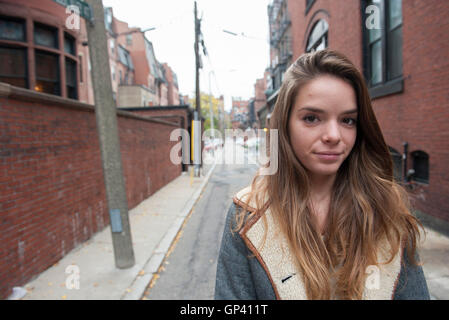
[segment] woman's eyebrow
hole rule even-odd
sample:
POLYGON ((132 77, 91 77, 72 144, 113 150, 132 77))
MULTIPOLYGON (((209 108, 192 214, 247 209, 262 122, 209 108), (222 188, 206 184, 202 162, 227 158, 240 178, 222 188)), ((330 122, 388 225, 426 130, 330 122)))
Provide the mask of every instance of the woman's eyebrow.
MULTIPOLYGON (((314 112, 319 113, 326 113, 326 111, 315 107, 304 107, 300 109, 299 108, 298 112, 305 110, 314 112)), ((356 113, 359 111, 356 109, 353 109, 342 112, 341 114, 349 114, 356 113)))
POLYGON ((343 114, 351 114, 356 113, 359 111, 356 109, 351 109, 353 110, 348 110, 341 113, 343 114))

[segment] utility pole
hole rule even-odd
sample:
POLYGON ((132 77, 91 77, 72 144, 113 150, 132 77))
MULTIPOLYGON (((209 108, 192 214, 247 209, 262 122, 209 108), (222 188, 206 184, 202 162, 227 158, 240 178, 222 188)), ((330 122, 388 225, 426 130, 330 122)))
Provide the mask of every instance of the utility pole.
POLYGON ((91 74, 92 78, 95 100, 95 112, 100 145, 105 186, 108 205, 116 268, 124 269, 134 266, 135 262, 129 222, 125 183, 124 182, 119 141, 116 109, 112 94, 112 88, 106 31, 104 21, 104 9, 101 0, 85 0, 92 7, 93 17, 93 23, 87 23, 87 28, 90 58, 92 70, 91 74))
POLYGON ((209 74, 209 102, 210 120, 210 124, 212 132, 213 133, 214 128, 213 115, 212 98, 211 100, 212 95, 211 90, 211 80, 210 75, 212 71, 210 71, 209 74))
MULTIPOLYGON (((201 124, 201 102, 200 95, 199 72, 200 67, 199 44, 200 22, 197 16, 197 3, 195 0, 194 5, 194 15, 195 37, 195 41, 194 48, 195 52, 196 84, 196 110, 194 115, 194 119, 197 123, 201 124)), ((197 125, 194 130, 194 134, 197 136, 194 136, 194 155, 195 176, 198 177, 200 176, 201 152, 201 126, 197 125)))
POLYGON ((211 73, 214 71, 209 71, 209 110, 210 122, 211 136, 211 140, 213 135, 212 146, 212 153, 214 156, 215 141, 214 122, 213 112, 212 101, 211 96, 212 98, 211 85, 211 73))

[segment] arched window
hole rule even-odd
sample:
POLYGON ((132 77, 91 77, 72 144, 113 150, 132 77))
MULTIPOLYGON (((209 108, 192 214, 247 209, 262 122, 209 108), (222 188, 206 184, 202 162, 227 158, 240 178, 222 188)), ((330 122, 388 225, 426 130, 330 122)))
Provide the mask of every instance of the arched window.
POLYGON ((423 151, 418 150, 411 153, 412 158, 413 162, 413 168, 415 172, 413 176, 413 179, 418 182, 427 183, 429 183, 429 157, 427 153, 423 151))
POLYGON ((403 165, 402 156, 398 151, 391 147, 389 147, 389 150, 392 158, 393 164, 393 172, 395 180, 399 182, 400 181, 402 180, 403 170, 403 165))
POLYGON ((306 7, 305 14, 306 16, 308 12, 309 12, 315 1, 316 0, 306 0, 306 7))
POLYGON ((317 51, 322 50, 328 47, 328 24, 325 20, 321 19, 313 26, 312 31, 311 30, 307 43, 306 52, 313 52, 317 51))

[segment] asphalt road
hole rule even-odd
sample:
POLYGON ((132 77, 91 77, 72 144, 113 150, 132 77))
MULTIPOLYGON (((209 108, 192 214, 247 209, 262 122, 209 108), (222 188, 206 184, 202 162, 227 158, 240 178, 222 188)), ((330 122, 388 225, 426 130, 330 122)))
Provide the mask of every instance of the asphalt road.
POLYGON ((214 299, 214 292, 217 260, 227 211, 232 202, 232 196, 241 189, 249 185, 257 169, 256 165, 239 165, 217 164, 203 193, 194 207, 192 212, 181 231, 180 237, 175 243, 171 252, 163 263, 164 270, 160 271, 158 277, 151 288, 147 288, 143 299, 158 300, 162 299, 173 300, 181 300, 185 299, 198 300, 214 299))

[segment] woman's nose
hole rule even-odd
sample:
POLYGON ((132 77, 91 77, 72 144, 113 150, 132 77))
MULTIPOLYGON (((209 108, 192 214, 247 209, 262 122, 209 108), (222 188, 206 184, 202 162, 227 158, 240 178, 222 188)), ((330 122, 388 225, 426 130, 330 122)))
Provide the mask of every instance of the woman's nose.
POLYGON ((337 143, 340 141, 341 137, 340 131, 337 123, 333 121, 329 121, 324 127, 324 131, 322 137, 323 141, 327 143, 337 143))

